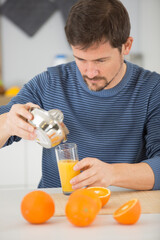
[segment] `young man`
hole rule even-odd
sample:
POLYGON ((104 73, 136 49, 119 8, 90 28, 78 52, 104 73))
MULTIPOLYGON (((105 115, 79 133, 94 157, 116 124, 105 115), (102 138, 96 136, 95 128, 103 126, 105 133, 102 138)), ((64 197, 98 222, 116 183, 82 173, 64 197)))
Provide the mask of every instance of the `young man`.
MULTIPOLYGON (((160 189, 160 79, 160 75, 146 70, 128 62, 124 61, 124 56, 129 54, 133 40, 130 36, 130 23, 128 14, 125 8, 119 0, 80 0, 71 9, 66 25, 65 30, 68 41, 72 48, 75 61, 67 64, 49 68, 44 72, 38 75, 25 85, 16 97, 13 98, 9 104, 0 108, 0 133, 1 131, 0 141, 1 147, 11 144, 14 141, 18 141, 22 138, 32 140, 36 137, 33 127, 26 120, 33 118, 28 109, 35 104, 46 110, 57 108, 61 110, 64 114, 64 121, 70 132, 68 136, 68 142, 74 142, 78 144, 80 162, 75 166, 75 170, 79 169, 83 170, 80 174, 71 181, 74 189, 80 188, 86 186, 107 186, 112 185, 140 190, 160 189)), ((60 183, 57 165, 55 157, 54 148, 50 149, 43 149, 42 176, 39 186, 40 188, 51 187, 60 187, 60 183)))

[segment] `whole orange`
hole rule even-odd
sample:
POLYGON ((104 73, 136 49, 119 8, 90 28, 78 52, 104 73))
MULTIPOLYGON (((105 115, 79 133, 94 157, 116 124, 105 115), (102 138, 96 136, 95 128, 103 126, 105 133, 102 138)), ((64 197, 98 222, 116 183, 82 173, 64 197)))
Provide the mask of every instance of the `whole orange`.
POLYGON ((34 224, 38 224, 43 223, 50 219, 54 214, 55 210, 55 205, 53 200, 49 194, 45 192, 40 190, 35 190, 37 191, 33 191, 24 196, 21 203, 21 212, 23 217, 29 222, 34 224))
POLYGON ((96 194, 86 189, 80 189, 75 191, 70 195, 70 196, 66 205, 65 212, 68 219, 72 224, 77 226, 82 227, 90 225, 94 220, 96 216, 101 208, 102 205, 100 200, 96 194))

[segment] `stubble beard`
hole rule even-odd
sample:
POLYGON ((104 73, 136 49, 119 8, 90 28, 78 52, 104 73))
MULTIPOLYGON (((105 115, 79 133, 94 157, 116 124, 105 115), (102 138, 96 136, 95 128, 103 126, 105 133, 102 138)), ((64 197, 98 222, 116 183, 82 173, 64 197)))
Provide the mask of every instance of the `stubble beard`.
POLYGON ((95 77, 91 79, 89 78, 85 75, 84 74, 83 78, 88 87, 91 91, 100 91, 107 87, 108 86, 110 82, 104 77, 95 77), (93 83, 89 83, 88 84, 87 79, 89 80, 93 80, 98 82, 96 83, 97 82, 93 83), (102 81, 102 79, 104 83, 100 86, 99 85, 99 81, 102 81))
POLYGON ((91 79, 86 76, 88 75, 83 75, 83 78, 88 87, 91 91, 99 91, 103 90, 111 84, 111 82, 113 82, 122 69, 124 61, 123 58, 120 65, 120 66, 118 70, 112 78, 111 80, 106 79, 108 78, 102 77, 97 77, 97 76, 91 79), (90 80, 96 81, 93 83, 89 83, 88 84, 87 79, 90 80), (102 81, 102 79, 104 83, 99 86, 99 81, 102 81), (96 82, 97 80, 97 84, 96 82))

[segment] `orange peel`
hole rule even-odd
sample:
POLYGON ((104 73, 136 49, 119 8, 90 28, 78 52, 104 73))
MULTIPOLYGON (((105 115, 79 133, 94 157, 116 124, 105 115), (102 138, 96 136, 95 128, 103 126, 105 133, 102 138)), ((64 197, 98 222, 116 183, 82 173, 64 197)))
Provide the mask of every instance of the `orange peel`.
POLYGON ((89 187, 86 189, 90 189, 88 190, 92 191, 97 194, 101 201, 102 205, 102 208, 105 204, 106 205, 110 198, 111 193, 110 189, 103 187, 89 187))
POLYGON ((126 225, 134 224, 139 220, 141 213, 141 206, 139 200, 135 198, 136 199, 132 199, 125 203, 116 210, 113 215, 114 219, 118 222, 122 224, 128 224, 126 225))

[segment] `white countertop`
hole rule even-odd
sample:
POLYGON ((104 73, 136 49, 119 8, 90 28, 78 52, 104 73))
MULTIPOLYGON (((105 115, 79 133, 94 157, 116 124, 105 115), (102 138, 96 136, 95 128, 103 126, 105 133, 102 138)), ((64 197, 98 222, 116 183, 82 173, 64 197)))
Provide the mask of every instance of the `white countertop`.
MULTIPOLYGON (((76 227, 70 224, 66 218, 67 217, 53 217, 47 222, 45 224, 35 225, 30 224, 24 220, 21 214, 20 210, 20 206, 22 199, 28 192, 33 191, 30 189, 19 189, 11 190, 4 189, 0 191, 0 240, 51 240, 69 240, 73 239, 78 240, 89 240, 87 239, 96 240, 133 240, 160 240, 160 214, 142 214, 138 222, 134 225, 127 226, 118 224, 113 218, 112 215, 98 215, 95 220, 90 226, 83 228, 76 227)), ((49 193, 60 192, 60 189, 42 189, 49 193)))

